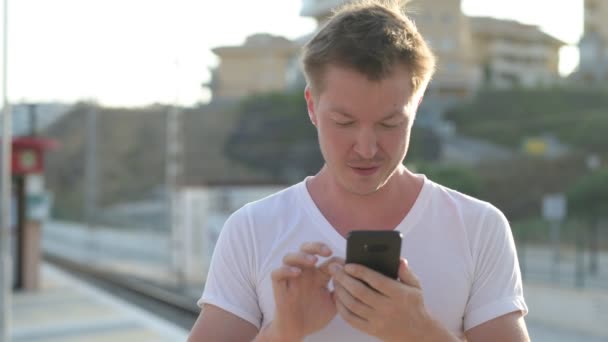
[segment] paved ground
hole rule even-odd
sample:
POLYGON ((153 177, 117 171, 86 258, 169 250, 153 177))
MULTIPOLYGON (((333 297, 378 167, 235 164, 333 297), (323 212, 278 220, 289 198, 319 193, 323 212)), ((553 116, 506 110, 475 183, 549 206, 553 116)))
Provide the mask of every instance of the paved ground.
MULTIPOLYGON (((518 251, 523 262, 525 297, 531 312, 526 320, 533 341, 559 342, 572 341, 608 341, 608 253, 600 253, 600 272, 594 276, 585 275, 582 289, 577 289, 577 253, 571 249, 561 249, 559 267, 553 267, 554 255, 552 248, 540 246, 519 246, 518 251)), ((124 234, 117 238, 114 232, 98 230, 93 239, 75 226, 70 228, 68 235, 64 234, 67 228, 47 229, 47 233, 53 231, 52 239, 45 239, 45 248, 79 260, 93 259, 98 264, 116 264, 115 260, 120 258, 124 271, 131 273, 137 270, 139 276, 153 280, 175 278, 170 276, 170 265, 166 238, 138 232, 132 236, 124 234), (97 247, 95 257, 91 258, 91 251, 83 241, 94 241, 97 247)), ((203 285, 191 284, 192 292, 197 297, 200 293, 203 285)), ((590 255, 584 254, 583 259, 588 260, 590 255)))
POLYGON ((531 320, 530 319, 527 323, 531 341, 536 342, 608 342, 608 337, 595 336, 570 330, 560 328, 560 327, 551 326, 531 320))
MULTIPOLYGON (((77 281, 52 267, 45 265, 43 269, 43 290, 38 293, 26 293, 16 294, 13 304, 13 341, 27 342, 32 341, 133 341, 137 340, 156 341, 184 341, 186 332, 135 308, 120 302, 103 293, 77 281)), ((530 312, 527 321, 529 332, 533 342, 608 342, 608 293, 601 291, 580 291, 549 287, 537 284, 526 284, 525 289, 530 312)))
POLYGON ((608 341, 608 291, 587 289, 580 290, 549 286, 545 283, 540 284, 526 283, 524 287, 526 299, 530 312, 527 319, 531 336, 533 341, 608 341))
POLYGON ((95 342, 146 341, 155 342, 186 341, 187 331, 162 320, 153 315, 82 282, 49 265, 44 265, 42 271, 42 289, 37 292, 19 292, 14 295, 11 313, 11 342, 73 342, 88 341, 95 342))

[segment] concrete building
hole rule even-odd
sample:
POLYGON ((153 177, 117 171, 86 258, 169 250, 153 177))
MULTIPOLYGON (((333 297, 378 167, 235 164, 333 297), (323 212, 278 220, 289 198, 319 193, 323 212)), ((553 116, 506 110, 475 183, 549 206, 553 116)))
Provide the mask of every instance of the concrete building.
POLYGON ((232 100, 258 93, 265 93, 284 90, 291 82, 290 75, 287 71, 296 60, 295 57, 299 50, 299 45, 285 38, 266 34, 256 34, 247 38, 244 44, 240 46, 233 46, 219 47, 212 50, 220 59, 220 64, 212 73, 212 80, 210 84, 214 100, 232 100))
POLYGON ((461 6, 461 0, 426 0, 411 2, 409 15, 413 18, 418 28, 427 41, 437 57, 437 71, 430 85, 426 95, 427 100, 433 98, 440 107, 461 101, 471 96, 476 92, 480 78, 480 69, 475 63, 473 45, 469 18, 462 13, 461 6))
MULTIPOLYGON (((461 0, 426 0, 414 2, 410 5, 410 15, 438 58, 438 67, 437 72, 426 96, 446 100, 459 100, 473 94, 478 83, 480 73, 472 58, 472 43, 468 19, 461 11, 461 0)), ((301 15, 315 18, 321 26, 332 13, 332 9, 345 2, 343 0, 303 0, 301 15)))
MULTIPOLYGON (((565 44, 543 32, 535 26, 522 24, 512 21, 489 18, 471 18, 463 14, 461 7, 462 0, 418 0, 408 5, 410 15, 438 58, 437 71, 425 96, 426 100, 420 111, 426 113, 420 119, 436 122, 446 107, 464 100, 475 94, 479 87, 485 83, 497 87, 551 85, 559 80, 559 49, 565 44)), ((220 65, 214 70, 211 85, 214 99, 236 99, 256 93, 284 90, 291 87, 304 86, 297 58, 299 50, 311 37, 312 33, 294 41, 263 34, 255 35, 248 38, 243 46, 221 47, 213 50, 221 59, 220 65)), ((314 18, 320 26, 330 17, 334 8, 349 0, 302 0, 301 16, 314 18)))
POLYGON ((483 81, 484 85, 500 88, 510 88, 516 86, 530 87, 543 86, 554 84, 560 80, 559 69, 559 50, 565 43, 541 31, 537 26, 524 24, 514 21, 497 19, 485 17, 471 17, 471 23, 472 35, 476 61, 483 71, 483 81))
POLYGON ((580 54, 580 65, 575 77, 587 85, 608 84, 608 1, 604 0, 585 0, 585 5, 584 34, 579 44, 580 54))

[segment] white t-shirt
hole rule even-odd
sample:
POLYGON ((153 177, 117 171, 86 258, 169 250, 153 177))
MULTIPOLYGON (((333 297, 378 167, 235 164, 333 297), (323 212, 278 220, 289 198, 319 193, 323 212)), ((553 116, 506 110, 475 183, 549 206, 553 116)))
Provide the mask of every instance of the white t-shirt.
MULTIPOLYGON (((465 331, 482 323, 510 312, 522 311, 525 316, 528 310, 524 301, 520 271, 514 243, 508 222, 502 213, 491 205, 437 184, 425 178, 423 187, 411 210, 395 229, 402 233, 403 239, 401 255, 407 259, 410 267, 419 279, 422 286, 425 305, 430 314, 452 332, 461 337, 465 331)), ((297 251, 303 242, 321 241, 330 246, 336 256, 345 257, 346 240, 330 224, 315 205, 304 181, 269 197, 246 205, 237 211, 227 220, 216 245, 202 298, 198 302, 199 306, 208 303, 228 311, 260 328, 274 320, 275 308, 270 272, 281 266, 284 254, 297 251)), ((337 315, 328 326, 305 340, 307 341, 376 341, 376 339, 351 327, 337 315)))

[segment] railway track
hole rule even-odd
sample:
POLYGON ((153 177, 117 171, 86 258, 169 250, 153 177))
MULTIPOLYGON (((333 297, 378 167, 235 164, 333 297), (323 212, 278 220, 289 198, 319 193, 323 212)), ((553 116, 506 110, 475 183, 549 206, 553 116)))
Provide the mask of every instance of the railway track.
POLYGON ((200 310, 196 305, 196 299, 179 293, 178 289, 169 289, 138 279, 115 274, 111 272, 75 262, 55 255, 45 254, 43 260, 58 267, 83 281, 101 289, 148 312, 189 331, 199 314, 200 310))

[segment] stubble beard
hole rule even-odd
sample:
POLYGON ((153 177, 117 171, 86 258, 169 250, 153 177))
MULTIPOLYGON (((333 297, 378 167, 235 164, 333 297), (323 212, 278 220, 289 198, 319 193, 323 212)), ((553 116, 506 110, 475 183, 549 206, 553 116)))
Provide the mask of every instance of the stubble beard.
POLYGON ((340 177, 337 179, 339 184, 343 189, 349 193, 356 195, 363 196, 371 196, 379 191, 388 184, 398 169, 398 165, 391 167, 390 171, 385 169, 381 167, 377 172, 381 174, 375 176, 379 178, 375 178, 371 183, 360 182, 355 179, 348 177, 340 177))

